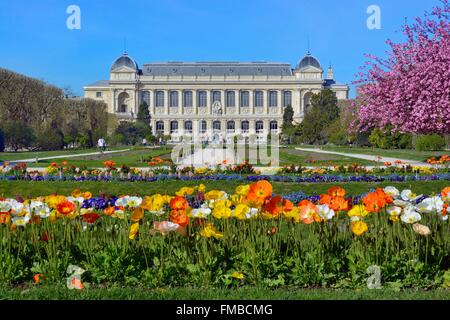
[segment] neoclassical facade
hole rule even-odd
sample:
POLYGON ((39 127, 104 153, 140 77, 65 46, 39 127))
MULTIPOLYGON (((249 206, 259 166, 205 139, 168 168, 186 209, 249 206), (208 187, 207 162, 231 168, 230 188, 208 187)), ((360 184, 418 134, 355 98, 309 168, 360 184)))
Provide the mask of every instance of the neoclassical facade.
POLYGON ((101 100, 108 104, 108 112, 116 115, 119 121, 135 121, 140 103, 145 101, 149 107, 154 135, 170 135, 170 141, 177 142, 184 136, 191 135, 203 140, 227 140, 238 134, 245 138, 251 135, 256 135, 258 139, 265 140, 269 133, 279 133, 282 122, 284 108, 289 105, 294 109, 294 121, 301 122, 310 105, 311 96, 325 88, 331 89, 339 100, 348 98, 349 87, 335 82, 332 67, 328 69, 326 76, 318 60, 309 53, 292 69, 290 64, 260 61, 252 62, 181 62, 146 63, 141 67, 126 53, 114 61, 110 69, 110 78, 84 87, 85 97, 101 100))

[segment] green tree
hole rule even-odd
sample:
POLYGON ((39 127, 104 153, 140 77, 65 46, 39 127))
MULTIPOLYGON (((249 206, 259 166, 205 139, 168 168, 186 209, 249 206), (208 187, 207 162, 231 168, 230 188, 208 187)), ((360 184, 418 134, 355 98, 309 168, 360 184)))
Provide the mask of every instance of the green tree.
POLYGON ((145 138, 149 141, 149 142, 154 140, 155 139, 152 134, 152 129, 150 123, 151 117, 147 103, 145 101, 140 104, 137 116, 136 127, 137 131, 137 135, 140 139, 145 138))
POLYGON ((0 152, 4 152, 5 147, 4 142, 4 134, 2 129, 0 127, 0 152))
POLYGON ((297 128, 297 135, 299 135, 302 142, 313 144, 317 143, 322 144, 327 142, 326 131, 333 122, 338 119, 340 114, 337 98, 334 92, 329 89, 325 89, 311 97, 311 109, 306 112, 304 119, 301 124, 297 128))
POLYGON ((115 139, 123 141, 124 144, 129 145, 135 145, 137 142, 139 137, 138 136, 137 129, 135 124, 130 122, 121 122, 118 126, 115 131, 115 139), (123 136, 123 139, 116 136, 119 135, 123 136))
POLYGON ((35 135, 32 128, 27 125, 23 123, 17 122, 10 122, 5 124, 3 128, 4 132, 5 140, 5 145, 9 146, 15 151, 16 151, 22 148, 30 148, 34 143, 36 139, 35 135))

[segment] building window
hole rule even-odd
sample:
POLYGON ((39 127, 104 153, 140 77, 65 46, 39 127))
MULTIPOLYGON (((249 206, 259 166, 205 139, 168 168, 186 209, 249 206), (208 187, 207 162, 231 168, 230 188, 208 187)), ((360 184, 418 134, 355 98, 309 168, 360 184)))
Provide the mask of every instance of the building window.
POLYGON ((172 107, 178 107, 178 91, 170 91, 169 102, 169 106, 172 107))
POLYGON ((157 121, 156 124, 156 133, 159 134, 163 134, 164 132, 164 122, 162 121, 157 121))
POLYGON ((291 106, 292 108, 292 92, 290 91, 284 91, 283 98, 283 105, 284 107, 291 106))
POLYGON ((96 92, 96 96, 97 98, 101 98, 102 96, 102 92, 96 92))
POLYGON ((212 94, 213 99, 212 101, 213 103, 217 101, 219 101, 220 103, 221 99, 221 92, 219 91, 213 91, 212 94))
POLYGON ((144 103, 144 101, 147 105, 148 107, 150 104, 150 95, 149 91, 141 91, 140 94, 140 103, 144 103))
POLYGON ((264 129, 264 126, 263 121, 257 121, 256 124, 256 133, 262 133, 264 129))
POLYGON ((164 107, 164 91, 156 91, 155 96, 155 107, 164 107))
POLYGON ((309 111, 311 107, 311 99, 313 94, 311 92, 307 92, 304 96, 304 111, 305 113, 309 111))
POLYGON ((226 96, 226 106, 229 107, 235 107, 235 92, 233 91, 227 91, 226 96))
POLYGON ((184 128, 185 132, 188 133, 192 133, 192 121, 185 121, 184 128))
POLYGON ((184 107, 192 107, 193 105, 193 98, 192 91, 184 91, 184 97, 183 95, 184 104, 183 102, 184 107))
POLYGON ((198 94, 198 107, 206 107, 207 105, 207 92, 205 91, 199 91, 198 94))
POLYGON ((221 125, 220 121, 214 121, 213 124, 213 130, 216 131, 220 131, 221 129, 221 125))
POLYGON ((263 91, 255 91, 255 104, 254 102, 255 107, 263 107, 264 100, 263 97, 263 91))
POLYGON ((269 107, 277 107, 278 105, 278 92, 276 91, 270 91, 269 94, 269 107))
POLYGON ((247 91, 241 91, 240 94, 240 107, 249 107, 249 92, 247 91))
POLYGON ((207 123, 204 119, 202 122, 201 120, 200 129, 200 133, 205 133, 207 129, 207 123))
POLYGON ((128 93, 124 92, 123 92, 119 94, 118 99, 118 112, 122 113, 126 113, 127 111, 127 101, 129 98, 129 97, 128 93))
POLYGON ((271 121, 270 124, 270 128, 271 132, 276 131, 278 131, 278 125, 277 121, 271 121))
POLYGON ((242 133, 248 133, 249 131, 249 121, 242 121, 241 124, 241 129, 242 133))
POLYGON ((227 124, 227 132, 230 133, 234 133, 235 131, 235 122, 233 121, 228 121, 227 124))
POLYGON ((170 126, 170 133, 177 133, 178 131, 178 121, 171 121, 170 126))

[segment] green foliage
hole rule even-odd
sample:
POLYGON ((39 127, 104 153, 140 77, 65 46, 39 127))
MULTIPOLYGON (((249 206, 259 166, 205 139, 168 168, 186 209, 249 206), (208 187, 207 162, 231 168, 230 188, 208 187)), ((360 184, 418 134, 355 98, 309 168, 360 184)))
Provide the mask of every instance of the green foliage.
POLYGON ((346 145, 348 142, 349 138, 345 128, 342 126, 341 121, 340 119, 336 119, 326 130, 326 134, 328 142, 329 142, 336 145, 346 145))
POLYGON ((307 111, 304 118, 297 131, 297 135, 299 135, 302 142, 310 144, 323 144, 327 142, 326 131, 335 120, 339 118, 339 109, 337 105, 337 99, 335 94, 330 89, 325 89, 319 93, 311 96, 311 110, 307 111))
POLYGON ((284 130, 287 129, 291 128, 293 125, 294 110, 293 110, 292 106, 289 105, 284 108, 283 116, 283 120, 282 127, 283 133, 285 133, 284 130))
POLYGON ((27 125, 23 123, 17 122, 9 122, 4 124, 3 128, 5 139, 5 144, 11 147, 15 151, 24 148, 29 148, 33 145, 36 140, 36 137, 32 128, 27 125))
POLYGON ((115 135, 122 135, 123 143, 126 145, 135 145, 138 141, 138 131, 135 124, 131 122, 121 122, 118 126, 115 131, 115 135))
POLYGON ((47 128, 37 133, 36 138, 36 143, 39 148, 43 150, 57 150, 62 149, 65 143, 63 134, 61 132, 51 128, 47 128))
POLYGON ((373 147, 384 149, 410 149, 412 146, 412 134, 403 134, 398 132, 392 131, 392 127, 389 127, 384 130, 379 130, 381 129, 376 128, 372 131, 368 139, 370 143, 373 147))
POLYGON ((443 149, 446 145, 446 141, 444 137, 440 135, 436 134, 433 134, 429 135, 421 135, 416 138, 415 143, 415 148, 419 151, 438 151, 443 150, 443 149))

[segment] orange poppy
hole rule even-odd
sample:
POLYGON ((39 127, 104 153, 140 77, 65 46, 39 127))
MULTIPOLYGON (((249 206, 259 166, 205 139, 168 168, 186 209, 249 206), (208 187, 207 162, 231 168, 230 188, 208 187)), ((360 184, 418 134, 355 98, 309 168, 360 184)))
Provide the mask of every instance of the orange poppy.
POLYGON ((376 192, 372 192, 365 196, 362 200, 365 206, 365 209, 369 212, 376 213, 380 212, 382 208, 386 205, 386 201, 384 196, 380 196, 380 194, 376 192))
POLYGON ((108 216, 112 216, 110 215, 114 214, 115 210, 115 207, 113 206, 109 206, 103 210, 104 214, 108 216))
POLYGON ((134 208, 133 213, 131 215, 130 220, 134 222, 138 222, 143 218, 144 214, 144 209, 140 207, 136 207, 138 208, 134 208))
POLYGON ((272 195, 272 190, 273 190, 272 186, 269 181, 263 180, 258 181, 258 182, 251 184, 249 190, 249 194, 254 194, 256 197, 261 198, 266 198, 272 195))
POLYGON ((290 200, 284 199, 280 196, 276 196, 271 199, 265 205, 263 210, 267 212, 273 216, 277 217, 278 216, 282 213, 291 211, 293 208, 293 204, 290 200))
POLYGON ((450 187, 445 187, 447 188, 444 188, 441 192, 442 197, 448 197, 450 194, 450 187))
POLYGON ((350 208, 349 203, 345 198, 341 197, 332 197, 331 201, 329 204, 329 206, 332 210, 337 211, 348 211, 350 208))
POLYGON ((0 224, 8 224, 10 221, 10 214, 8 213, 0 213, 0 224))
POLYGON ((298 207, 300 208, 300 218, 304 224, 310 224, 314 222, 314 221, 319 222, 321 219, 319 215, 318 214, 318 209, 316 205, 311 202, 307 200, 304 200, 299 203, 298 207))
POLYGON ((189 223, 189 219, 187 215, 184 211, 180 210, 172 210, 169 215, 169 220, 174 223, 176 223, 182 227, 186 227, 189 223))
POLYGON ((346 193, 345 189, 342 188, 338 186, 334 186, 328 190, 328 194, 333 197, 344 197, 346 193))
POLYGON ((73 213, 75 211, 76 207, 72 202, 68 201, 64 201, 59 203, 56 205, 57 212, 61 214, 66 215, 73 213))
POLYGON ((324 194, 320 195, 320 198, 319 203, 322 205, 326 204, 330 205, 332 200, 332 196, 328 194, 324 194))
POLYGON ((180 196, 177 196, 171 199, 169 204, 171 209, 176 210, 184 210, 188 207, 188 203, 185 198, 180 196))

